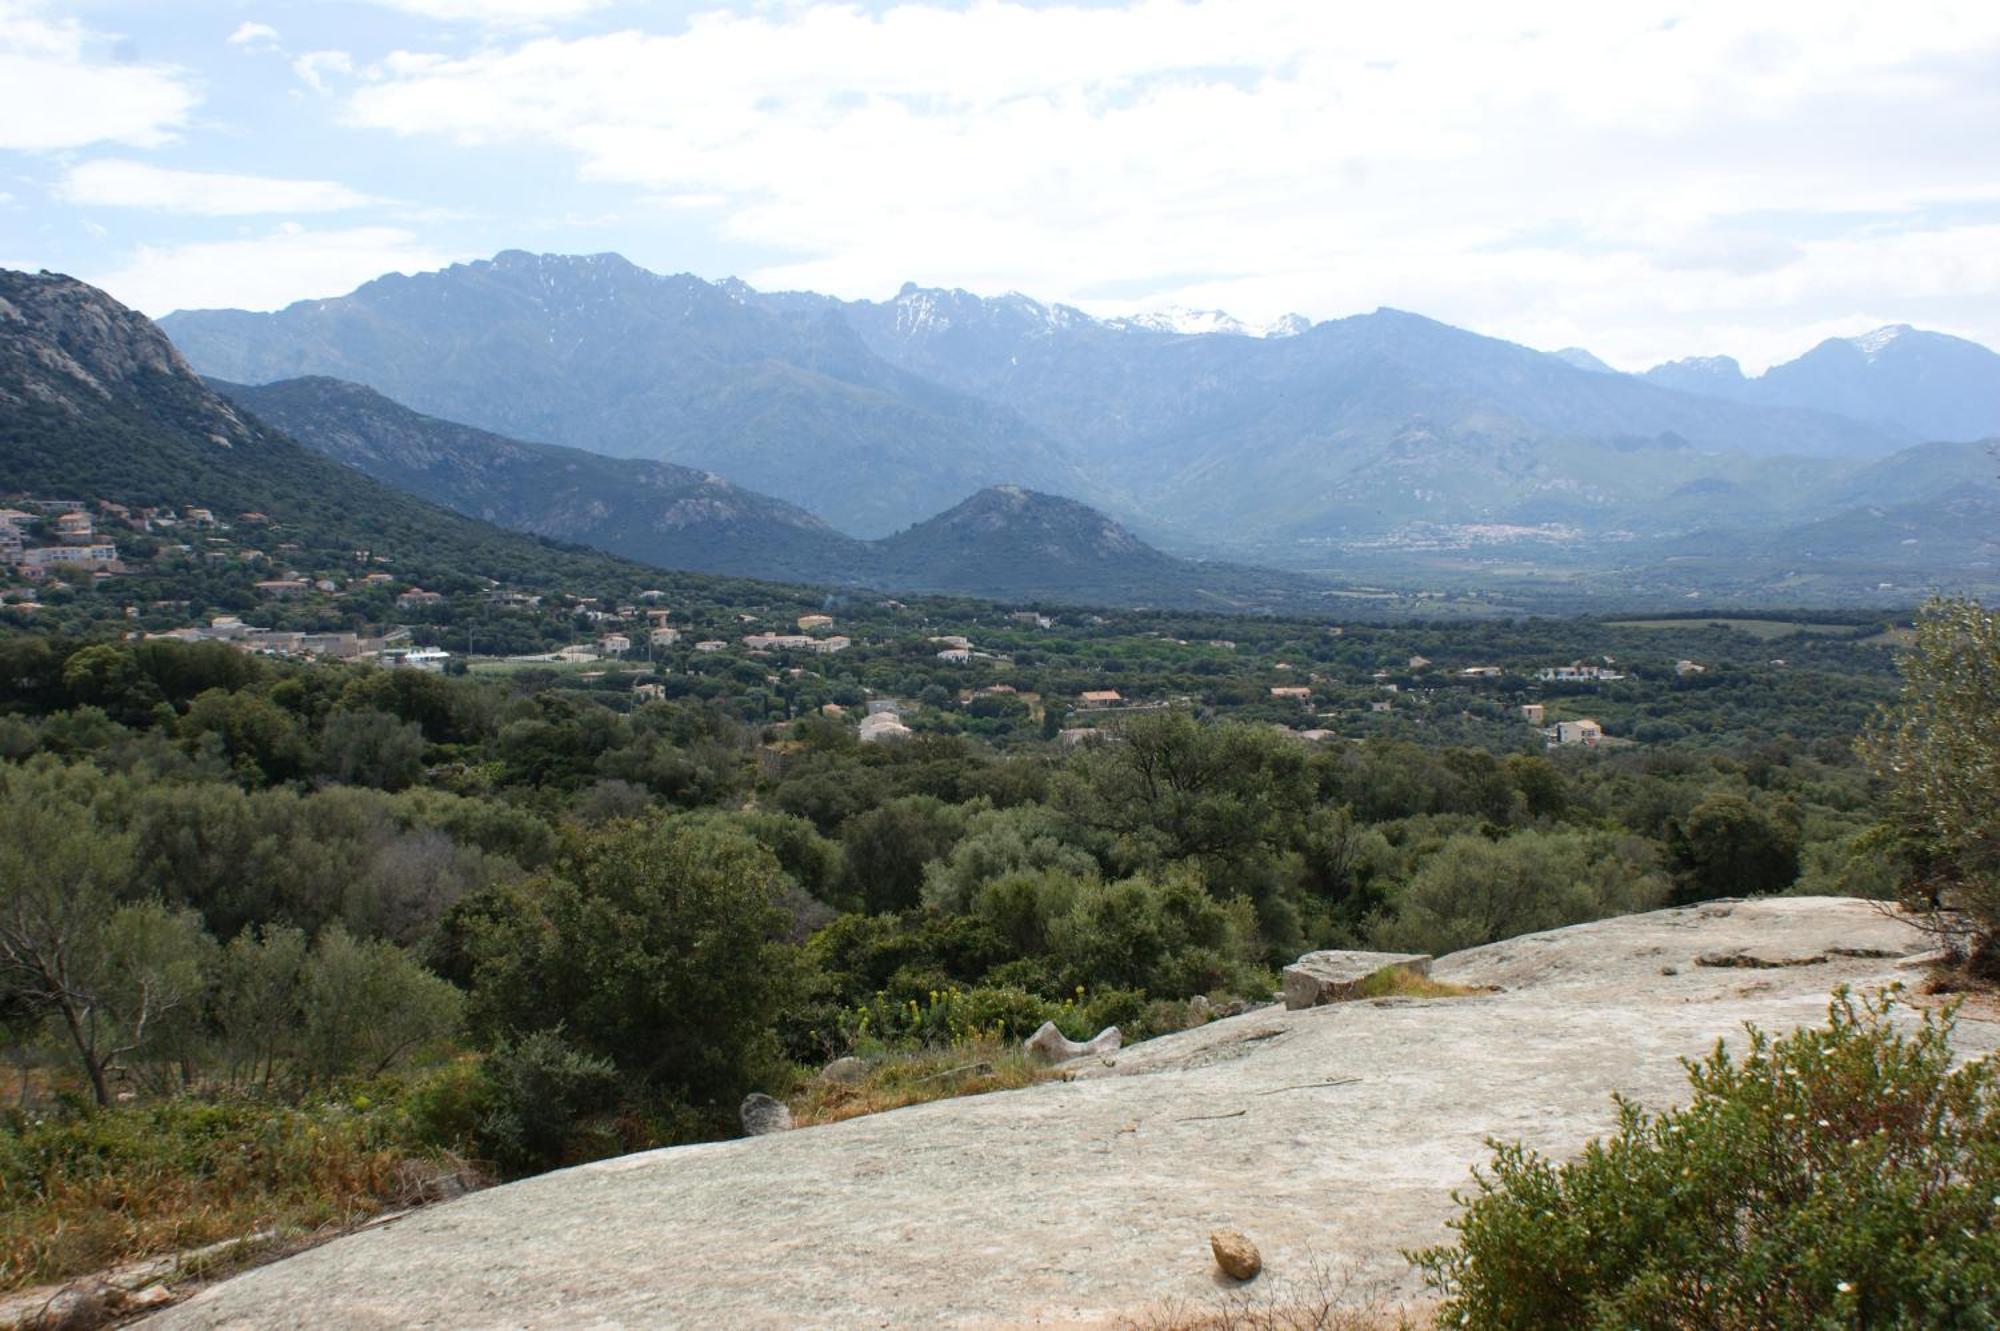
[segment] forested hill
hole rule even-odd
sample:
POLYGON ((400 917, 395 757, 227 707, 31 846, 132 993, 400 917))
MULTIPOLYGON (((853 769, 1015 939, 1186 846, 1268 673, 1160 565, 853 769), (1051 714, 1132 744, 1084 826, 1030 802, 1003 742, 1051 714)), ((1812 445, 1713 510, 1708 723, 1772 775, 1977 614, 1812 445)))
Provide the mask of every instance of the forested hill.
POLYGON ((868 556, 862 543, 843 535, 801 508, 733 484, 712 473, 645 459, 616 459, 570 447, 521 441, 415 412, 362 385, 324 377, 305 377, 256 387, 211 381, 220 393, 318 452, 427 500, 504 526, 587 545, 666 567, 825 583, 858 575, 868 556))
POLYGON ((609 457, 562 446, 524 442, 411 410, 364 386, 323 376, 252 387, 211 380, 218 391, 309 446, 391 485, 478 518, 669 567, 849 587, 1108 605, 1301 612, 1325 606, 1326 585, 1302 575, 1170 557, 1085 504, 1012 485, 986 487, 947 511, 886 538, 868 542, 843 535, 801 508, 706 473, 668 463, 609 457))
POLYGON ((400 575, 444 589, 496 581, 531 587, 576 583, 604 589, 641 587, 656 576, 637 564, 499 529, 424 502, 305 448, 223 399, 199 379, 151 321, 91 286, 64 276, 0 270, 0 476, 10 490, 93 501, 206 508, 231 519, 260 513, 301 565, 317 559, 386 561, 400 575))

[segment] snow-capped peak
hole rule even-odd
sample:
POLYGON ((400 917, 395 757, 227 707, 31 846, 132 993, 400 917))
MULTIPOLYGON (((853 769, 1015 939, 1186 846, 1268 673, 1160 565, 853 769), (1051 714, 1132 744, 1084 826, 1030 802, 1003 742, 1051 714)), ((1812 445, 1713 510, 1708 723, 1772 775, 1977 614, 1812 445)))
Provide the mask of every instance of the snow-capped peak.
POLYGON ((1884 349, 1903 335, 1913 331, 1908 324, 1896 324, 1882 327, 1862 335, 1845 340, 1861 351, 1871 362, 1884 349))
POLYGON ((1134 316, 1106 321, 1112 326, 1188 335, 1218 334, 1264 338, 1292 336, 1307 330, 1311 323, 1300 315, 1290 314, 1266 324, 1247 323, 1219 310, 1196 310, 1174 305, 1134 316))

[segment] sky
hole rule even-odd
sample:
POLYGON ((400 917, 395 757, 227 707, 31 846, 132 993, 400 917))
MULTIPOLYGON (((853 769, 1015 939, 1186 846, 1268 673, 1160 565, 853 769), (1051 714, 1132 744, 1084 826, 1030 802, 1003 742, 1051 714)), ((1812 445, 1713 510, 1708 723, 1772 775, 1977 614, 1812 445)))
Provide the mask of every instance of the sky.
POLYGON ((1391 305, 1548 350, 1579 344, 1625 370, 1693 354, 1734 354, 1752 373, 1821 341, 1900 321, 2000 345, 2000 5, 1987 0, 1689 2, 1348 3, 1344 0, 975 0, 874 4, 768 0, 0 0, 0 266, 71 272, 149 314, 220 305, 264 310, 511 248, 563 253, 617 252, 653 270, 881 300, 907 281, 1066 302, 1104 316, 1184 305, 1265 321, 1295 311, 1318 321, 1391 305))

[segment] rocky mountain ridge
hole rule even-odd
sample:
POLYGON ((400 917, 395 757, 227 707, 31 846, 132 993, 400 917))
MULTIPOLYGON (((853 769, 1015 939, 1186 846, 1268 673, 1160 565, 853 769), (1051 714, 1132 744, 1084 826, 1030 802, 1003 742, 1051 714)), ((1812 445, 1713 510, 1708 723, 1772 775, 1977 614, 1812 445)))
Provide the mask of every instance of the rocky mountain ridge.
POLYGON ((0 270, 0 484, 30 493, 140 505, 206 506, 230 520, 246 512, 284 529, 287 543, 330 564, 353 568, 359 551, 391 563, 404 578, 515 577, 538 586, 567 577, 601 582, 641 571, 593 552, 567 550, 436 507, 308 450, 218 395, 196 376, 155 324, 95 288, 63 275, 0 270))
POLYGON ((1809 407, 1891 427, 1919 441, 1976 441, 2000 437, 2000 354, 1966 339, 1895 323, 1855 337, 1828 338, 1794 360, 1773 366, 1757 377, 1746 377, 1733 357, 1719 356, 1689 358, 1656 366, 1641 377, 1661 385, 1735 402, 1782 407, 1809 407))
MULTIPOLYGON (((1892 414, 1871 420, 1795 404, 1736 400, 1724 388, 1734 363, 1688 364, 1647 377, 1615 373, 1577 349, 1551 355, 1389 308, 1261 338, 1223 330, 1178 333, 1031 299, 907 285, 888 302, 854 301, 649 273, 617 258, 503 254, 490 261, 370 283, 345 298, 301 303, 271 315, 189 311, 164 321, 199 368, 243 382, 311 372, 362 382, 415 409, 506 436, 685 465, 806 509, 852 537, 886 538, 989 486, 1007 484, 1082 501, 1169 552, 1350 577, 1352 567, 1407 578, 1439 565, 1469 584, 1486 577, 1484 551, 1500 549, 1541 576, 1604 578, 1624 591, 1658 583, 1671 562, 1721 547, 1762 553, 1688 589, 1764 598, 1785 587, 1844 598, 1910 578, 1941 586, 1991 562, 1975 541, 1928 542, 1878 571, 1854 548, 1828 547, 1871 515, 1840 506, 1847 480, 1883 462, 1929 490, 1896 524, 1925 526, 1924 504, 1959 499, 1960 465, 1947 466, 1892 414), (1831 581, 1788 582, 1798 565, 1832 560, 1841 570, 1831 581)), ((1885 372, 1932 343, 1915 330, 1844 350, 1885 372)), ((1970 528, 1938 511, 1944 529, 1970 528)))
POLYGON ((491 259, 417 275, 380 277, 342 298, 298 303, 269 316, 238 311, 181 311, 161 322, 204 374, 243 384, 318 374, 362 383, 416 410, 514 438, 672 463, 725 475, 736 483, 808 508, 851 535, 880 536, 931 514, 986 484, 1024 483, 1089 499, 1090 489, 1060 448, 1005 410, 901 371, 870 352, 840 319, 746 301, 736 286, 649 272, 615 255, 559 256, 506 251, 491 259))

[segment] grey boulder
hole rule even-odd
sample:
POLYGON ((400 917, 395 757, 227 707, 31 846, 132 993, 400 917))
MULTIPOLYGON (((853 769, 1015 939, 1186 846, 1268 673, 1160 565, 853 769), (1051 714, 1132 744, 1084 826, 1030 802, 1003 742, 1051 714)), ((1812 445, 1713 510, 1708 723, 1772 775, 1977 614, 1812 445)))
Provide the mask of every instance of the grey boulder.
POLYGON ((1384 970, 1397 969, 1415 976, 1428 976, 1432 959, 1429 955, 1340 950, 1308 952, 1282 971, 1282 995, 1287 1010, 1296 1010, 1358 998, 1367 981, 1384 970))
POLYGON ((746 1135, 758 1136, 790 1130, 793 1125, 789 1109, 783 1102, 763 1093, 751 1093, 742 1102, 739 1109, 740 1120, 746 1135))

